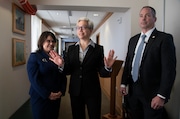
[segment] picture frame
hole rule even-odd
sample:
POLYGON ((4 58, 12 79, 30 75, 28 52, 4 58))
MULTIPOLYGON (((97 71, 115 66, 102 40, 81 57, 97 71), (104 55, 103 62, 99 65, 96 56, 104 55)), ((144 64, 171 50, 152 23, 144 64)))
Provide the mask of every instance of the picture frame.
POLYGON ((16 38, 12 38, 12 66, 16 66, 25 64, 26 63, 25 50, 25 40, 18 39, 16 38))
POLYGON ((18 6, 14 3, 12 3, 12 30, 15 34, 16 33, 20 34, 25 35, 25 13, 23 9, 18 6))

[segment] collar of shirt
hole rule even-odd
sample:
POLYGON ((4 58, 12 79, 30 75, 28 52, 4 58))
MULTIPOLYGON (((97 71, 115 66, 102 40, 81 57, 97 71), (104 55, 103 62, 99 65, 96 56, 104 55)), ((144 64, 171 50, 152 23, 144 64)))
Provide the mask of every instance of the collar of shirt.
MULTIPOLYGON (((91 39, 88 45, 88 46, 91 45, 94 49, 95 45, 95 44, 91 39)), ((75 45, 79 45, 80 44, 79 40, 75 45)))
MULTIPOLYGON (((89 48, 89 46, 95 47, 95 43, 91 40, 90 41, 87 48, 83 51, 81 47, 79 49, 79 59, 81 63, 82 63, 87 52, 89 48)), ((80 45, 80 44, 79 40, 75 45, 80 45)))
MULTIPOLYGON (((148 43, 149 38, 153 31, 154 31, 155 27, 153 27, 153 28, 146 32, 145 35, 146 35, 145 42, 146 43, 148 43)), ((141 39, 141 37, 144 33, 142 31, 140 37, 141 39)))

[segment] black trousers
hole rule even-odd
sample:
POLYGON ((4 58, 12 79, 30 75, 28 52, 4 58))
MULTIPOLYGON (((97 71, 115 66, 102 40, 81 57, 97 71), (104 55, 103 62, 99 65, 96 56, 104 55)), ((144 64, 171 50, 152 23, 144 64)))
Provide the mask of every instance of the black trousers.
POLYGON ((128 107, 129 107, 132 119, 163 119, 162 114, 163 116, 163 110, 164 110, 163 108, 156 110, 152 109, 151 106, 151 100, 148 101, 145 97, 144 94, 143 90, 139 82, 135 82, 137 83, 133 83, 132 87, 130 87, 131 89, 131 91, 128 97, 127 98, 128 107))
POLYGON ((87 110, 89 118, 90 119, 101 119, 101 95, 97 96, 90 96, 92 97, 80 95, 81 96, 74 96, 70 95, 71 102, 71 106, 72 110, 73 119, 86 119, 86 108, 87 106, 87 110))

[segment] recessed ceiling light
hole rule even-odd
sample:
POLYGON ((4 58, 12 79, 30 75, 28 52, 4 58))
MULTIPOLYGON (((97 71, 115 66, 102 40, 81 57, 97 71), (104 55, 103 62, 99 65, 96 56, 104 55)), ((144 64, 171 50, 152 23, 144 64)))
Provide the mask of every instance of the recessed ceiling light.
POLYGON ((60 13, 58 12, 56 12, 56 15, 60 15, 60 13))
POLYGON ((99 14, 93 14, 94 18, 95 17, 99 16, 99 14))

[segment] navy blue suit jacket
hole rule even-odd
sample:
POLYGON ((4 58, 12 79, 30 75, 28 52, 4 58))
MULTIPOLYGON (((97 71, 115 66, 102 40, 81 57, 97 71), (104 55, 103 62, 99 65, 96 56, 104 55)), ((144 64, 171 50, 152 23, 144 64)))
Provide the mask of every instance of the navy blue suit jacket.
POLYGON ((40 98, 44 99, 48 99, 50 95, 51 92, 57 92, 61 91, 63 94, 64 96, 66 89, 66 77, 63 73, 59 71, 58 66, 51 61, 50 62, 49 57, 45 52, 41 51, 42 52, 32 53, 31 52, 27 65, 27 70, 29 78, 31 85, 30 90, 29 92, 33 101, 37 101, 40 98))
MULTIPOLYGON (((159 94, 169 99, 170 97, 171 90, 175 79, 176 73, 176 57, 175 48, 172 35, 162 32, 158 31, 155 29, 152 33, 146 46, 143 54, 141 63, 139 71, 139 80, 144 92, 145 97, 150 100, 158 94, 159 94)), ((129 42, 127 55, 125 63, 123 75, 121 84, 129 85, 129 93, 130 95, 132 91, 131 89, 131 85, 133 82, 131 74, 132 67, 132 63, 136 46, 137 43, 140 36, 140 34, 138 34, 131 38, 129 42)))

